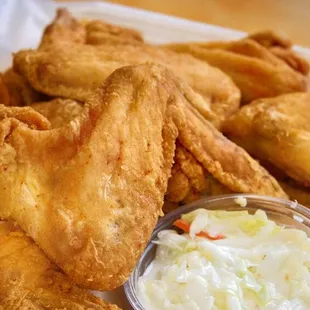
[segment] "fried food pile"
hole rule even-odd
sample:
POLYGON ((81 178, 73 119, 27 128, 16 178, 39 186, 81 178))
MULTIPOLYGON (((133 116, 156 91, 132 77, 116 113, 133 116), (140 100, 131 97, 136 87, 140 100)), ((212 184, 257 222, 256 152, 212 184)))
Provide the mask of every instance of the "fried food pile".
POLYGON ((23 301, 35 309, 49 304, 52 309, 77 309, 118 309, 93 298, 85 289, 112 290, 122 285, 128 278, 143 251, 160 216, 185 203, 198 199, 204 195, 211 196, 226 193, 253 193, 285 198, 298 196, 303 201, 309 200, 306 187, 310 185, 307 164, 301 165, 307 154, 307 114, 295 115, 305 110, 310 99, 306 93, 284 95, 248 103, 251 99, 299 90, 306 90, 304 82, 308 73, 306 62, 292 52, 290 43, 272 34, 259 34, 237 42, 204 43, 195 45, 204 51, 214 49, 238 58, 237 62, 231 62, 232 70, 224 70, 225 63, 220 65, 185 49, 147 44, 138 31, 108 24, 99 20, 76 20, 67 10, 59 9, 55 19, 45 30, 38 49, 22 50, 14 54, 12 67, 0 76, 0 217, 3 221, 0 254, 1 285, 0 304, 5 302, 13 304, 25 294, 23 301), (260 82, 252 66, 262 71, 272 80, 269 93, 261 90, 253 91, 253 85, 260 82), (24 275, 17 291, 6 283, 13 273, 24 275), (234 75, 238 61, 248 68, 249 76, 246 70, 234 75), (238 57, 247 53, 251 61, 245 64, 238 57), (17 258, 14 248, 25 248, 17 258), (259 118, 259 123, 254 123, 258 113, 267 113, 259 118), (274 173, 278 168, 284 171, 285 176, 274 173), (256 159, 266 160, 265 168, 256 159), (249 81, 250 88, 244 87, 243 81, 249 81), (249 103, 240 109, 241 95, 243 104, 249 103), (49 286, 49 279, 58 284, 49 286), (35 293, 42 290, 47 293, 41 295, 35 293))
POLYGON ((225 42, 226 41, 192 43, 170 44, 166 45, 167 49, 182 53, 189 54, 208 63, 220 69, 231 77, 242 93, 242 103, 245 104, 257 99, 267 97, 272 97, 283 94, 295 92, 303 92, 308 90, 309 86, 309 62, 298 56, 292 49, 292 44, 289 40, 269 31, 254 34, 237 41, 225 42))

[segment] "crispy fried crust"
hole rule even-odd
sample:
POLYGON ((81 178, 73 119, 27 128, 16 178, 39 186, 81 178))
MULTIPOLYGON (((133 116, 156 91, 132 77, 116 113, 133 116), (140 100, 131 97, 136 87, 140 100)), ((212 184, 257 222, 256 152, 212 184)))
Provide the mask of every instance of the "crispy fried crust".
POLYGON ((48 119, 51 124, 51 128, 56 128, 64 126, 77 117, 82 113, 83 109, 83 105, 76 101, 69 99, 56 98, 50 101, 44 102, 37 102, 29 106, 44 116, 48 119))
POLYGON ((1 89, 6 88, 6 95, 5 93, 0 94, 0 103, 9 106, 24 106, 45 99, 46 97, 39 93, 34 89, 32 88, 24 77, 14 72, 12 67, 5 72, 0 80, 0 92, 1 92, 1 89), (3 94, 4 94, 4 99, 1 103, 1 96, 3 99, 3 94))
POLYGON ((1 157, 8 165, 1 165, 0 179, 2 206, 7 206, 0 211, 0 217, 16 219, 25 231, 30 234, 51 259, 57 263, 77 284, 96 289, 109 290, 121 285, 127 279, 144 248, 161 212, 162 202, 173 159, 175 138, 177 133, 174 124, 168 116, 175 102, 168 103, 171 94, 177 91, 164 70, 152 65, 139 68, 124 68, 114 73, 105 83, 88 101, 85 110, 79 118, 63 127, 57 129, 41 131, 32 130, 25 124, 13 119, 1 124, 1 131, 6 133, 1 142, 1 157))
POLYGON ((10 104, 10 96, 9 91, 6 84, 5 83, 3 79, 3 77, 1 73, 0 76, 0 104, 5 104, 3 105, 9 106, 10 104))
POLYGON ((0 222, 0 304, 3 309, 18 309, 22 310, 37 309, 51 309, 82 310, 86 309, 103 310, 115 310, 120 309, 116 306, 107 304, 87 291, 79 288, 70 281, 67 276, 63 274, 57 266, 51 262, 29 237, 26 236, 19 228, 12 224, 7 222, 0 222))
POLYGON ((280 34, 270 30, 256 32, 250 35, 247 37, 255 41, 261 45, 268 48, 275 47, 275 46, 287 49, 292 47, 292 43, 290 39, 280 34))
POLYGON ((291 200, 294 201, 296 200, 299 203, 309 208, 310 208, 310 192, 309 188, 303 187, 297 184, 292 180, 282 180, 284 181, 279 181, 280 184, 291 200))
MULTIPOLYGON (((21 109, 18 107, 12 107, 8 108, 3 105, 0 104, 0 121, 7 122, 11 121, 15 122, 18 121, 22 122, 26 124, 33 129, 39 129, 43 130, 50 129, 50 122, 42 115, 31 108, 29 107, 25 107, 21 109)), ((1 138, 5 138, 3 137, 8 133, 4 131, 0 131, 1 138)))
POLYGON ((288 175, 304 186, 310 186, 310 162, 309 164, 310 152, 309 144, 310 138, 310 93, 294 93, 273 98, 257 100, 249 105, 242 108, 226 125, 224 130, 229 137, 239 145, 258 158, 264 160, 268 160, 274 165, 282 170, 288 175))
POLYGON ((64 97, 74 99, 83 102, 102 83, 104 79, 116 69, 125 65, 155 62, 164 65, 178 77, 183 79, 187 83, 205 99, 192 100, 196 107, 205 117, 219 128, 223 121, 238 110, 240 98, 240 92, 228 77, 219 70, 211 67, 205 63, 194 58, 189 55, 182 55, 156 47, 147 45, 117 44, 108 44, 97 46, 81 45, 73 44, 67 45, 51 46, 43 51, 27 50, 15 54, 14 61, 14 68, 24 76, 34 88, 46 94, 57 97, 64 97))
MULTIPOLYGON (((160 214, 174 155, 176 138, 203 166, 210 173, 222 183, 236 191, 253 192, 281 197, 287 197, 276 181, 255 161, 243 150, 236 146, 215 129, 197 110, 189 100, 196 96, 189 87, 181 83, 161 66, 148 64, 134 67, 126 67, 116 70, 89 99, 81 116, 63 127, 50 130, 32 130, 26 123, 15 119, 10 107, 2 107, 10 117, 0 121, 0 190, 1 196, 0 217, 16 220, 52 260, 58 264, 75 282, 89 288, 105 290, 112 289, 124 283, 132 271, 148 240, 160 214)), ((15 108, 23 112, 25 108, 15 108)))
POLYGON ((51 45, 66 43, 82 44, 99 45, 107 43, 143 43, 143 36, 136 30, 118 26, 106 23, 100 20, 82 21, 76 20, 66 8, 61 8, 57 10, 55 19, 45 28, 39 47, 40 49, 45 48, 51 45))
POLYGON ((92 20, 87 22, 85 26, 86 30, 86 44, 95 45, 99 45, 109 43, 143 43, 144 41, 142 36, 140 32, 136 30, 124 27, 122 27, 106 23, 100 20, 92 20))
POLYGON ((284 49, 280 47, 273 47, 269 49, 273 54, 283 61, 293 69, 298 72, 306 76, 308 76, 310 69, 310 65, 308 61, 299 56, 293 51, 290 49, 284 49))
POLYGON ((165 197, 168 201, 177 203, 182 202, 190 202, 195 196, 200 197, 207 188, 207 172, 199 162, 183 147, 178 143, 176 147, 175 157, 174 159, 175 163, 172 170, 171 178, 169 179, 167 192, 165 197))
POLYGON ((61 8, 57 10, 56 16, 52 23, 46 27, 43 33, 39 47, 41 49, 46 47, 50 45, 58 44, 66 42, 70 42, 78 44, 84 44, 86 41, 86 30, 83 24, 82 24, 77 20, 69 13, 67 9, 61 8))
POLYGON ((287 38, 271 31, 264 31, 249 35, 248 38, 249 38, 257 42, 261 45, 269 49, 271 53, 283 61, 293 69, 298 72, 306 76, 309 74, 310 66, 309 62, 302 58, 297 53, 292 50, 292 42, 287 38))
POLYGON ((211 65, 219 68, 229 75, 240 89, 242 94, 242 101, 246 103, 259 98, 276 96, 281 94, 300 91, 306 91, 308 88, 308 82, 307 77, 291 68, 285 61, 277 57, 266 48, 253 40, 249 39, 243 39, 239 41, 212 43, 201 43, 169 44, 164 46, 176 52, 190 54, 199 59, 206 61, 211 65))

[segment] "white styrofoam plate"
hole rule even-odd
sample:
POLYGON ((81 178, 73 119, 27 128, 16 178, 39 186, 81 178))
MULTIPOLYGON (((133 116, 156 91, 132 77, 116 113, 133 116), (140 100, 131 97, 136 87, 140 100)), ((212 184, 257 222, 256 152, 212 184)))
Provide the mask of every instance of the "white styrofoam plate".
MULTIPOLYGON (((0 0, 0 71, 4 70, 11 65, 11 53, 26 48, 34 48, 39 44, 43 29, 54 17, 56 7, 67 7, 77 18, 101 19, 116 24, 138 29, 142 32, 146 41, 153 43, 223 40, 237 39, 245 36, 245 33, 225 28, 187 20, 151 12, 118 5, 104 2, 66 2, 56 3, 44 0, 0 0)), ((125 310, 132 309, 127 302, 122 287, 112 292, 96 292, 95 294, 117 305, 125 310)), ((296 45, 295 49, 305 57, 310 59, 310 50, 296 45)))

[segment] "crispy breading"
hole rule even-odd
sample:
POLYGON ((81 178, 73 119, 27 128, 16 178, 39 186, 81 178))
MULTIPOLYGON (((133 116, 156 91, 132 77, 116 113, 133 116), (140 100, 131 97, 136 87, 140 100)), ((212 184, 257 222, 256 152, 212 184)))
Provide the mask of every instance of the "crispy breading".
MULTIPOLYGON (((49 121, 39 113, 29 107, 24 107, 21 109, 18 107, 13 107, 7 108, 0 104, 0 121, 3 121, 2 125, 6 123, 8 124, 11 122, 15 123, 19 121, 24 123, 31 128, 34 129, 46 130, 51 128, 51 125, 49 121)), ((0 134, 0 139, 4 139, 7 132, 1 129, 0 134)))
POLYGON ((310 149, 310 93, 292 93, 273 98, 269 98, 258 100, 243 108, 226 123, 224 130, 229 137, 239 145, 258 158, 263 160, 267 160, 304 186, 310 186, 310 149))
POLYGON ((2 74, 0 74, 0 104, 3 104, 7 106, 10 105, 10 96, 9 91, 7 86, 4 82, 2 74))
POLYGON ((86 44, 95 45, 99 45, 107 43, 107 42, 112 43, 117 43, 121 42, 128 43, 143 43, 144 41, 142 36, 140 32, 136 30, 128 28, 110 24, 100 20, 92 20, 87 22, 85 26, 86 30, 86 44))
POLYGON ((86 310, 90 309, 97 310, 115 310, 120 309, 114 305, 106 304, 103 300, 96 297, 87 291, 75 286, 59 268, 49 260, 34 242, 28 237, 15 225, 11 223, 2 221, 0 224, 0 308, 10 310, 16 309, 23 310, 48 309, 71 310, 86 310))
POLYGON ((310 66, 309 62, 305 59, 297 55, 293 50, 289 49, 284 49, 280 47, 274 47, 270 48, 270 50, 273 54, 282 60, 293 69, 298 72, 306 76, 308 76, 310 70, 310 66))
POLYGON ((175 163, 173 167, 171 176, 168 182, 168 187, 165 199, 171 202, 180 202, 184 201, 189 202, 190 200, 188 196, 193 197, 196 193, 198 197, 207 189, 207 173, 203 166, 183 147, 177 142, 176 148, 175 155, 174 159, 175 163))
POLYGON ((43 95, 32 88, 24 77, 14 72, 12 68, 11 68, 4 72, 0 81, 0 89, 6 88, 6 95, 0 92, 0 98, 4 96, 6 98, 1 100, 5 102, 0 102, 8 106, 21 106, 28 105, 38 101, 43 100, 47 97, 43 95))
POLYGON ((83 24, 81 23, 71 15, 67 9, 63 8, 59 8, 56 12, 56 16, 52 23, 47 26, 44 31, 40 43, 39 48, 44 48, 47 46, 61 43, 66 42, 70 42, 78 44, 84 44, 86 41, 86 30, 83 24))
POLYGON ((249 35, 247 37, 255 41, 261 45, 268 48, 274 47, 278 47, 285 48, 287 49, 292 47, 292 43, 291 40, 283 35, 270 30, 266 30, 264 31, 256 32, 249 35))
POLYGON ((55 97, 64 97, 84 102, 94 90, 101 85, 104 79, 116 69, 123 66, 150 62, 154 62, 164 65, 178 77, 182 79, 204 98, 192 100, 201 113, 216 126, 220 127, 223 121, 237 111, 240 101, 240 92, 231 80, 224 73, 189 55, 181 55, 161 48, 143 44, 136 45, 130 44, 108 44, 97 46, 71 44, 54 45, 44 50, 24 50, 14 55, 14 68, 25 77, 32 86, 39 91, 55 97))
POLYGON ((261 45, 267 48, 270 52, 290 66, 291 68, 300 73, 307 76, 309 74, 310 66, 309 62, 301 57, 295 52, 292 49, 292 42, 287 38, 272 31, 264 31, 262 32, 258 32, 250 35, 247 37, 257 42, 261 45))
MULTIPOLYGON (((254 160, 243 150, 227 139, 199 113, 190 100, 194 100, 197 95, 186 84, 182 84, 165 69, 158 65, 147 64, 133 67, 126 67, 116 70, 87 101, 83 113, 65 126, 50 130, 33 130, 24 122, 15 118, 11 107, 0 106, 8 118, 3 118, 0 123, 0 218, 15 220, 35 241, 52 261, 56 262, 77 284, 94 289, 108 290, 118 287, 127 280, 148 241, 161 210, 173 161, 176 139, 202 164, 204 168, 224 185, 239 192, 253 192, 281 197, 286 197, 278 183, 254 160)), ((24 108, 16 108, 15 113, 23 114, 24 108)))
POLYGON ((242 102, 247 103, 253 100, 266 97, 271 97, 291 92, 306 91, 309 83, 307 77, 290 67, 283 59, 276 56, 269 50, 252 39, 246 38, 238 41, 224 42, 189 43, 171 44, 165 45, 165 47, 177 52, 190 54, 197 58, 205 61, 211 65, 217 67, 230 76, 240 89, 242 94, 242 102))
POLYGON ((50 122, 52 128, 57 128, 65 125, 77 117, 82 113, 83 109, 83 105, 76 101, 69 99, 56 98, 50 101, 44 102, 40 102, 32 104, 29 106, 47 118, 50 122))
POLYGON ((1 218, 14 218, 30 236, 35 240, 48 256, 62 268, 76 283, 91 288, 105 290, 113 289, 126 281, 143 250, 155 225, 161 210, 163 198, 173 159, 176 129, 174 124, 168 116, 175 103, 168 100, 173 92, 178 93, 164 71, 152 65, 139 68, 125 68, 115 72, 95 94, 89 99, 83 112, 79 117, 65 126, 51 130, 32 130, 25 124, 13 118, 5 119, 0 124, 2 135, 0 151, 2 161, 0 167, 1 206, 5 206, 0 211, 1 218))
POLYGON ((306 206, 306 207, 310 208, 310 192, 309 188, 308 188, 301 186, 292 180, 282 180, 284 181, 279 181, 280 184, 283 189, 288 195, 291 201, 296 201, 302 205, 306 206))
POLYGON ((56 18, 45 28, 39 47, 41 49, 51 45, 66 43, 68 43, 98 45, 108 43, 143 43, 143 38, 139 31, 136 30, 107 23, 101 20, 80 21, 72 16, 72 15, 66 8, 59 8, 56 12, 56 18))

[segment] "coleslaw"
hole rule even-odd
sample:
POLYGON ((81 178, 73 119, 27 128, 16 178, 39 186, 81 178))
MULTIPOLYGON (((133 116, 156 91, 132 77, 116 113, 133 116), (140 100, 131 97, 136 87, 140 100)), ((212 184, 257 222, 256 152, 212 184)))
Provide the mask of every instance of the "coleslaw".
POLYGON ((304 231, 281 227, 268 218, 264 211, 258 210, 253 216, 246 211, 210 211, 203 209, 198 209, 181 217, 175 224, 184 232, 180 234, 175 230, 163 230, 158 235, 156 257, 138 281, 137 290, 139 299, 146 310, 166 309, 171 310, 195 309, 214 310, 255 310, 259 309, 274 310, 302 310, 310 309, 310 240, 304 231))

